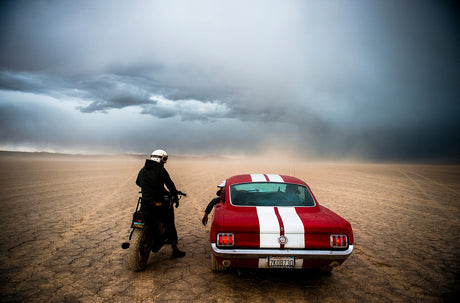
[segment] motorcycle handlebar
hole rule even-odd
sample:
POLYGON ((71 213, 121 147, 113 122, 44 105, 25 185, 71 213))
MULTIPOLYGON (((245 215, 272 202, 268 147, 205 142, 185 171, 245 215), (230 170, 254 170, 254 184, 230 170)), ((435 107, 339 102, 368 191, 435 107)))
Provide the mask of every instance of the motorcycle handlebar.
MULTIPOLYGON (((177 191, 177 194, 185 197, 187 196, 187 194, 183 192, 179 191, 177 191)), ((139 191, 139 194, 143 193, 141 192, 143 191, 139 191)))

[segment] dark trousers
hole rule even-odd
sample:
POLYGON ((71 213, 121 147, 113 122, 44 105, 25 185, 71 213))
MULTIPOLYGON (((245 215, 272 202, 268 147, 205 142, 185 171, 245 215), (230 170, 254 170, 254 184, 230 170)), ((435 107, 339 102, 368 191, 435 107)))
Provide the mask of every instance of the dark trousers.
POLYGON ((147 226, 151 227, 155 226, 160 222, 164 222, 166 225, 167 233, 167 237, 169 241, 172 245, 177 245, 178 241, 177 231, 175 227, 174 208, 172 207, 156 207, 146 203, 142 203, 141 209, 144 213, 145 218, 147 226))

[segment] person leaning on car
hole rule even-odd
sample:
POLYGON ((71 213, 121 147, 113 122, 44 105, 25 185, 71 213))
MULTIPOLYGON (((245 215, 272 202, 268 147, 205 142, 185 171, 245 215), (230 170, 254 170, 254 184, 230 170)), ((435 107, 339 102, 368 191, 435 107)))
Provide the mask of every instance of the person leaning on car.
POLYGON ((202 219, 202 223, 205 227, 208 221, 208 216, 209 214, 212 210, 215 205, 220 202, 223 189, 225 186, 226 181, 222 181, 221 184, 218 185, 219 190, 216 193, 217 197, 211 200, 210 202, 206 208, 202 219))
MULTIPOLYGON (((166 152, 162 150, 156 150, 151 153, 150 159, 146 159, 144 167, 139 172, 136 183, 142 189, 142 199, 141 210, 147 213, 159 210, 154 209, 153 202, 163 202, 165 194, 168 194, 164 186, 167 187, 177 208, 179 206, 178 193, 174 183, 171 179, 164 165, 167 161, 168 157, 166 152)), ((172 245, 172 253, 171 258, 185 257, 185 252, 180 251, 177 247, 178 239, 174 221, 174 210, 171 206, 164 215, 168 216, 168 239, 172 245)))

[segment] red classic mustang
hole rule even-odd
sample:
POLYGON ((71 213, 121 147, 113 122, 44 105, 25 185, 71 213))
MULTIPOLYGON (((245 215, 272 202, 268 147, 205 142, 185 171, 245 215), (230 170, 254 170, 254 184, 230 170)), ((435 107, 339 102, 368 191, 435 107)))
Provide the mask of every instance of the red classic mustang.
POLYGON ((353 233, 349 222, 325 207, 319 205, 306 183, 294 177, 270 174, 247 174, 234 176, 226 180, 226 184, 221 197, 221 202, 216 205, 211 228, 210 241, 212 250, 211 263, 212 270, 216 271, 223 270, 227 267, 271 268, 321 268, 325 270, 329 270, 343 263, 353 250, 353 233))

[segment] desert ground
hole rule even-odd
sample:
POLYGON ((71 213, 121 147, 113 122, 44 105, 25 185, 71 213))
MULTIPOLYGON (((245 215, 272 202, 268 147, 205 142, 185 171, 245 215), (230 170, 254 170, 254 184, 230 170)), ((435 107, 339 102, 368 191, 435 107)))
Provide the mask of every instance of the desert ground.
POLYGON ((187 193, 176 212, 179 247, 187 253, 183 259, 170 260, 170 247, 166 246, 150 257, 147 269, 139 273, 130 271, 128 264, 128 250, 121 250, 121 243, 128 239, 132 213, 137 203, 138 191, 135 180, 145 158, 138 156, 80 156, 0 152, 0 302, 385 302, 451 302, 459 295, 460 267, 460 166, 425 164, 384 164, 337 162, 304 162, 292 159, 231 158, 221 157, 171 156, 166 166, 178 189, 187 193), (213 273, 210 268, 209 225, 205 227, 200 223, 204 208, 215 195, 217 185, 229 176, 242 173, 272 173, 294 175, 306 181, 320 203, 339 214, 351 223, 355 237, 355 250, 345 263, 328 274, 312 270, 303 271, 235 270, 213 273))

